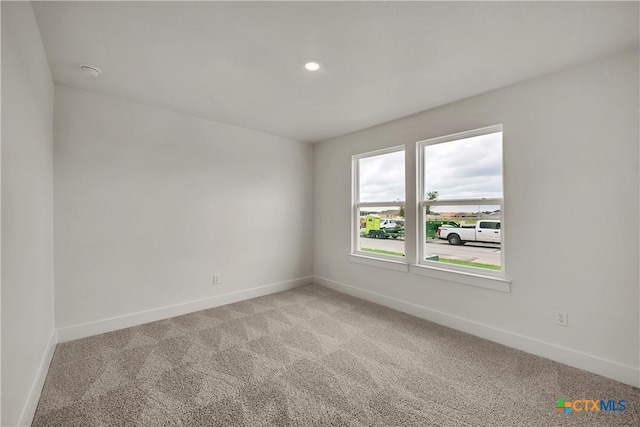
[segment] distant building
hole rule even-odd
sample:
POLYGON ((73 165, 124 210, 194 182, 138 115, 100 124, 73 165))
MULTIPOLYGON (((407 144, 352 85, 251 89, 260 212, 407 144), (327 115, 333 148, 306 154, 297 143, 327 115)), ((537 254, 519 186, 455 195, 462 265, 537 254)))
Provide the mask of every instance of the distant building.
POLYGON ((381 211, 379 214, 381 218, 388 219, 397 219, 401 218, 399 215, 399 209, 395 209, 397 210, 391 210, 381 211))
POLYGON ((375 215, 383 219, 405 219, 399 216, 399 209, 394 209, 396 210, 387 210, 378 212, 376 211, 363 211, 365 210, 360 211, 360 216, 363 217, 369 215, 375 215))

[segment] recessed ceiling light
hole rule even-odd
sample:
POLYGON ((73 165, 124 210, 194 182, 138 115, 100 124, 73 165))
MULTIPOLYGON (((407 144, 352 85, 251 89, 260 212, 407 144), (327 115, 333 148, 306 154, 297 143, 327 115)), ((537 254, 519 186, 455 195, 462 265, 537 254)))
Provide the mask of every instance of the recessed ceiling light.
POLYGON ((82 71, 87 75, 94 77, 96 77, 101 74, 101 70, 96 67, 88 65, 80 65, 79 67, 81 71, 82 71))
POLYGON ((304 68, 309 71, 316 71, 320 69, 321 65, 317 60, 306 60, 304 64, 304 68))

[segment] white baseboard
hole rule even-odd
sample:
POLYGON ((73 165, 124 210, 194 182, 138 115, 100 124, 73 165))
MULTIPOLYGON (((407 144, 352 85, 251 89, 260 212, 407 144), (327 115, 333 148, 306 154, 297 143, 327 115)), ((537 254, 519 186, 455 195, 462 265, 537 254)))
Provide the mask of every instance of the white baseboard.
POLYGON ((57 332, 54 330, 47 345, 47 347, 41 361, 36 377, 33 382, 26 402, 20 417, 19 426, 30 426, 32 423, 48 371, 49 367, 51 363, 57 342, 57 332))
POLYGON ((304 285, 312 283, 313 276, 309 276, 286 281, 219 295, 207 298, 125 315, 57 329, 59 342, 69 341, 142 324, 165 319, 215 307, 283 291, 304 285))
POLYGON ((314 275, 314 283, 369 301, 382 305, 446 326, 495 342, 587 371, 636 387, 640 387, 640 371, 637 367, 629 366, 571 349, 484 324, 401 300, 314 275))

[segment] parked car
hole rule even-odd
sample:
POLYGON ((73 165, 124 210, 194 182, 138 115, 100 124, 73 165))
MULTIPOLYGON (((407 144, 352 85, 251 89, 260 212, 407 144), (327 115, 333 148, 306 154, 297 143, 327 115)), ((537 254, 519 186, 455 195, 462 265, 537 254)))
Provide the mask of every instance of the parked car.
POLYGON ((438 227, 437 232, 439 239, 443 239, 448 240, 449 244, 454 245, 462 245, 468 242, 476 242, 497 243, 501 243, 501 224, 500 220, 480 220, 474 226, 466 227, 458 227, 444 226, 438 227))
POLYGON ((390 228, 398 228, 399 226, 395 220, 389 219, 385 219, 381 221, 380 226, 381 229, 390 228))

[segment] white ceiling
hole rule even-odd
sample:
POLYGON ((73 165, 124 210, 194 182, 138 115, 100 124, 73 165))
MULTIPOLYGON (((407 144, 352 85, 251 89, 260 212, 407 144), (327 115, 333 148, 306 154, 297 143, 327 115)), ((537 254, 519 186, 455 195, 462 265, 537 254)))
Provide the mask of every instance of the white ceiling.
POLYGON ((358 130, 600 57, 639 46, 638 2, 400 2, 219 2, 34 2, 34 7, 55 83, 110 95, 239 126, 305 141, 319 141, 358 130), (302 64, 306 58, 318 58, 325 67, 315 74, 304 71, 302 64), (103 74, 96 79, 82 74, 76 67, 85 63, 102 68, 103 74))

